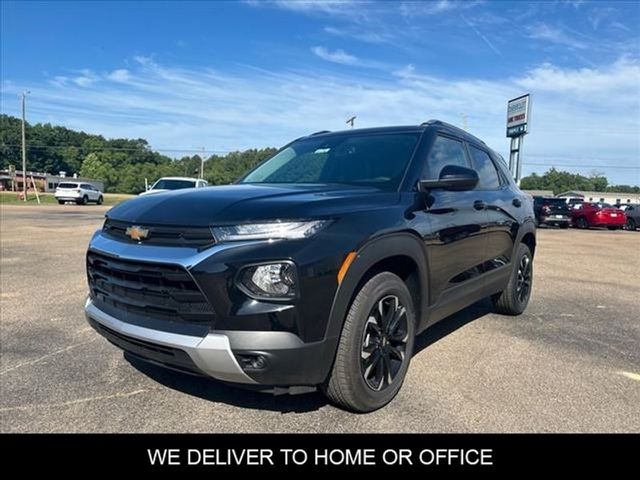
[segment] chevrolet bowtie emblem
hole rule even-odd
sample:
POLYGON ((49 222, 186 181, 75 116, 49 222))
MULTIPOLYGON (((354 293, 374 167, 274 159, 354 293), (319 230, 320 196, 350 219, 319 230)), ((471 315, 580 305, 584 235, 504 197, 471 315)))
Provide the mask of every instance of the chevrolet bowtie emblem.
POLYGON ((133 240, 140 241, 148 237, 149 229, 134 225, 127 228, 125 234, 133 240))

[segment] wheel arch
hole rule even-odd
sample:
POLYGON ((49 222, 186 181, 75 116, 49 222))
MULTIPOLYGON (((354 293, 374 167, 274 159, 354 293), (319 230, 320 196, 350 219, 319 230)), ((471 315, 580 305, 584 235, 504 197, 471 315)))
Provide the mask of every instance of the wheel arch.
POLYGON ((419 325, 426 312, 429 300, 428 279, 428 264, 423 242, 417 234, 409 232, 400 232, 373 239, 362 246, 356 253, 356 257, 349 267, 334 297, 326 332, 325 337, 337 339, 340 335, 348 309, 353 299, 362 286, 377 273, 388 271, 397 275, 405 281, 413 297, 418 299, 414 305, 417 320, 419 325))

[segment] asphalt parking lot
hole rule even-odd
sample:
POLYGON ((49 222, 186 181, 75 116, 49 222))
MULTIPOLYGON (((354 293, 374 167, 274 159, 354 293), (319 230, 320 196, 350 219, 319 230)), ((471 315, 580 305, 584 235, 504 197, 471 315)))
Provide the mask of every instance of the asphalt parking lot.
POLYGON ((348 413, 329 405, 319 393, 276 397, 235 388, 217 382, 167 371, 128 359, 86 324, 82 309, 86 293, 84 254, 90 235, 99 226, 108 207, 44 206, 1 206, 0 423, 3 432, 477 432, 640 432, 640 301, 637 290, 640 261, 640 232, 539 229, 533 297, 526 314, 516 318, 492 314, 490 302, 481 302, 445 320, 421 335, 405 384, 396 399, 387 407, 366 416, 348 413))

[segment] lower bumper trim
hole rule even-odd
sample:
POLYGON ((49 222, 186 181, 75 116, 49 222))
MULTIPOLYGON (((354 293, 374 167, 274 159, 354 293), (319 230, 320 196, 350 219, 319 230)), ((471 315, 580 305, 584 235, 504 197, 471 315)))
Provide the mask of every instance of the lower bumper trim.
MULTIPOLYGON (((201 337, 166 332, 142 327, 121 321, 97 308, 89 298, 84 308, 87 318, 119 334, 141 341, 141 343, 167 347, 184 352, 188 355, 198 369, 208 376, 224 381, 236 383, 255 384, 256 382, 243 371, 232 352, 228 337, 222 334, 211 333, 201 337)), ((98 329, 98 333, 105 334, 98 329)))

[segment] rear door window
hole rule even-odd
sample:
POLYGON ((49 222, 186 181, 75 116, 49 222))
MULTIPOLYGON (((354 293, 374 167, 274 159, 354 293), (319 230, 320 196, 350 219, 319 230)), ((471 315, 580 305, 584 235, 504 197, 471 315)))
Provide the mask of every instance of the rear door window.
POLYGON ((470 152, 472 157, 473 163, 479 177, 479 181, 476 188, 482 190, 495 190, 500 188, 500 180, 495 166, 488 153, 473 146, 469 145, 470 152))

